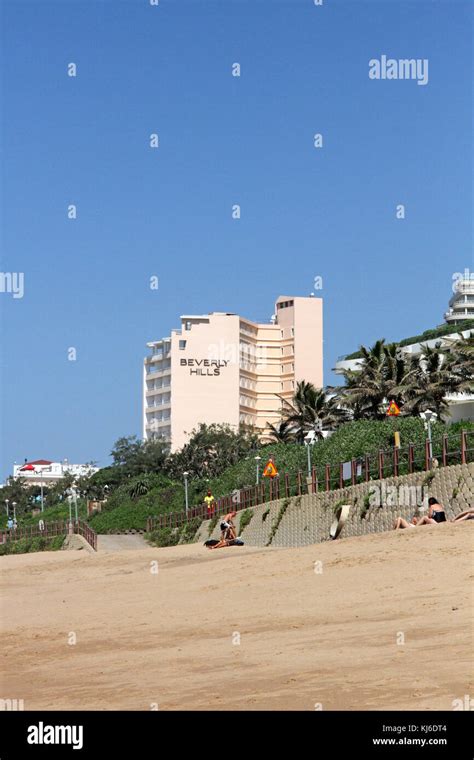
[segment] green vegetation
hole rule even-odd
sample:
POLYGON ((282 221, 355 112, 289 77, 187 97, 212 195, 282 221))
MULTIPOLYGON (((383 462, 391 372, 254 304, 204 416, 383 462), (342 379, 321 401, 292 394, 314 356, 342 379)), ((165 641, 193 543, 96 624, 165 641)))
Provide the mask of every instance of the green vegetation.
MULTIPOLYGON (((416 357, 399 351, 400 344, 386 344, 382 338, 370 348, 361 347, 361 361, 357 370, 344 372, 344 385, 336 388, 316 389, 310 382, 300 381, 291 400, 282 398, 282 420, 268 427, 268 443, 262 445, 254 432, 244 429, 235 432, 229 425, 199 425, 191 434, 189 442, 180 450, 171 454, 161 440, 140 441, 135 436, 121 437, 111 451, 112 464, 91 476, 77 479, 74 484, 79 496, 78 507, 80 518, 86 519, 86 501, 93 499, 102 501, 102 510, 88 520, 92 528, 99 533, 145 530, 148 517, 183 511, 185 502, 183 472, 188 472, 190 506, 200 505, 209 488, 216 499, 237 490, 255 486, 255 455, 260 456, 262 466, 272 456, 281 476, 289 472, 291 494, 297 494, 296 473, 306 476, 308 449, 302 444, 309 430, 315 432, 315 441, 309 451, 319 484, 324 484, 326 464, 331 466, 331 488, 339 487, 338 465, 353 459, 360 461, 367 454, 370 458, 369 479, 379 478, 377 456, 380 449, 392 453, 395 431, 400 433, 399 474, 405 474, 409 468, 407 452, 409 443, 415 444, 415 469, 424 468, 426 431, 420 413, 429 408, 437 413, 439 419, 432 424, 433 453, 438 457, 443 434, 449 434, 450 450, 459 450, 461 428, 474 430, 474 422, 461 422, 448 426, 443 421, 447 416, 446 393, 471 391, 474 374, 474 340, 472 336, 443 347, 425 348, 416 357), (393 398, 401 409, 399 418, 386 417, 387 404, 393 398)), ((40 519, 49 522, 70 517, 65 493, 73 481, 69 474, 45 492, 45 512, 32 516, 39 488, 27 488, 23 479, 8 482, 0 491, 0 500, 15 502, 19 526, 36 525, 40 519)), ((168 528, 153 533, 159 546, 192 540, 195 531, 192 523, 185 531, 168 528)), ((247 525, 251 511, 241 516, 241 531, 247 525)), ((210 535, 218 520, 216 515, 209 525, 210 535)), ((0 519, 0 527, 5 527, 7 518, 5 512, 0 519)), ((427 330, 421 337, 432 337, 427 330)), ((264 522, 268 511, 261 516, 264 522)))
POLYGON ((166 528, 157 529, 147 534, 147 539, 149 543, 155 546, 162 547, 174 546, 178 544, 180 537, 178 528, 170 528, 166 527, 166 528))
POLYGON ((62 549, 65 540, 65 536, 44 537, 40 537, 25 538, 5 543, 0 545, 0 555, 27 553, 43 551, 56 551, 62 549))
MULTIPOLYGON (((291 502, 291 499, 284 499, 280 508, 277 516, 272 526, 269 538, 265 546, 270 546, 286 511, 288 507, 291 502)), ((299 505, 302 497, 295 497, 294 502, 295 506, 299 505)))
MULTIPOLYGON (((40 519, 46 522, 54 522, 64 520, 69 520, 69 507, 68 503, 63 501, 57 503, 53 506, 45 508, 44 512, 33 515, 30 511, 20 515, 19 523, 23 527, 37 527, 40 519)), ((79 519, 85 520, 87 515, 87 510, 85 500, 78 499, 78 515, 79 519)), ((7 521, 5 512, 0 519, 0 527, 5 529, 7 521)), ((72 513, 74 519, 74 507, 72 513)))
POLYGON ((216 526, 219 519, 219 518, 218 514, 210 520, 209 525, 208 533, 209 537, 211 536, 216 526))
MULTIPOLYGON (((394 432, 399 431, 401 438, 400 475, 408 472, 406 452, 409 443, 414 443, 418 448, 418 457, 423 452, 426 435, 423 421, 419 418, 405 417, 403 418, 386 418, 382 421, 364 420, 343 424, 332 436, 316 442, 311 448, 311 459, 316 468, 317 476, 320 484, 324 483, 324 468, 326 464, 337 465, 341 462, 363 457, 366 453, 372 455, 371 464, 375 478, 377 466, 376 456, 381 448, 389 451, 393 448, 394 432)), ((291 485, 295 487, 295 473, 299 470, 306 474, 307 462, 307 454, 306 447, 297 443, 281 444, 263 446, 259 451, 263 463, 272 455, 280 474, 287 472, 292 474, 291 485)), ((255 484, 255 462, 251 455, 227 470, 209 483, 215 496, 229 493, 235 488, 248 488, 255 484)), ((458 447, 461 429, 474 430, 474 422, 461 422, 448 426, 437 421, 432 426, 433 451, 437 451, 441 445, 442 434, 448 433, 452 442, 458 447)))
POLYGON ((334 389, 339 405, 350 413, 352 419, 383 419, 386 414, 387 401, 393 399, 401 409, 401 416, 417 416, 428 408, 436 412, 439 419, 447 419, 448 413, 447 393, 469 392, 472 388, 474 372, 474 333, 469 338, 461 339, 441 348, 439 344, 434 348, 423 346, 419 355, 405 354, 397 344, 386 344, 383 339, 377 341, 372 348, 361 347, 361 361, 356 370, 345 370, 343 374, 345 385, 334 389))
MULTIPOLYGON (((412 345, 448 335, 463 332, 469 329, 474 329, 474 319, 470 320, 465 320, 457 325, 447 324, 442 325, 436 328, 428 329, 421 334, 403 339, 396 345, 403 346, 412 345)), ((350 360, 363 357, 363 353, 361 349, 345 356, 343 360, 350 360)))
POLYGON ((433 470, 429 470, 431 471, 427 472, 423 479, 422 484, 424 486, 429 487, 434 479, 436 474, 433 470))
POLYGON ((169 527, 157 529, 147 534, 147 539, 151 545, 161 547, 174 546, 178 544, 189 543, 193 542, 196 533, 201 523, 200 518, 195 518, 179 527, 171 528, 169 527))
POLYGON ((241 535, 244 529, 248 526, 252 519, 254 513, 252 509, 245 509, 240 516, 239 534, 241 535))

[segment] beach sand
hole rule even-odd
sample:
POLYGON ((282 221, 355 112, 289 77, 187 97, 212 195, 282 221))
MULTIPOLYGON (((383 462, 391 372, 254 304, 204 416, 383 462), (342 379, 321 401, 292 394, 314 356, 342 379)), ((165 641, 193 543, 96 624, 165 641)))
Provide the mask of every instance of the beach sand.
POLYGON ((200 545, 91 554, 81 550, 0 557, 2 598, 1 621, 2 698, 23 699, 25 710, 81 709, 166 710, 248 709, 295 710, 451 710, 453 701, 472 693, 473 552, 474 526, 473 522, 441 525, 342 540, 296 549, 241 547, 210 551, 200 545))

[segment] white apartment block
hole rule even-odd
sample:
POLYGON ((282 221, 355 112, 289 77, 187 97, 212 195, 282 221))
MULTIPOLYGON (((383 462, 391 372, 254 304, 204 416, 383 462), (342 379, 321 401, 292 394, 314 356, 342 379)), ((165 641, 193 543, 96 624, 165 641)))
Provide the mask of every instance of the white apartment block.
POLYGON ((280 296, 275 303, 275 313, 270 323, 256 323, 232 313, 213 312, 205 315, 182 315, 180 329, 172 330, 169 337, 147 343, 150 353, 144 360, 143 387, 143 439, 161 438, 169 442, 172 451, 181 448, 187 441, 192 430, 200 423, 226 423, 237 429, 243 425, 252 427, 263 437, 268 422, 276 425, 281 419, 282 398, 291 398, 298 380, 306 380, 321 388, 323 384, 323 327, 322 298, 280 296))

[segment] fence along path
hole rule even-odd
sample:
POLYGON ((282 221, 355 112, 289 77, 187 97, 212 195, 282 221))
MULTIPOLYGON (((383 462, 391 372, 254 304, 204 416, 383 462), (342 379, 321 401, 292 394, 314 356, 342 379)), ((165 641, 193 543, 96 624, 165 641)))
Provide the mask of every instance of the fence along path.
POLYGON ((62 535, 65 537, 71 533, 81 535, 89 544, 95 550, 97 550, 97 534, 86 522, 79 520, 72 523, 64 521, 44 522, 44 529, 37 526, 19 526, 15 529, 9 529, 0 531, 0 544, 23 539, 39 537, 48 538, 62 535))
POLYGON ((459 435, 453 436, 443 435, 440 441, 431 443, 427 440, 419 445, 411 443, 405 447, 387 449, 353 459, 348 463, 318 465, 312 466, 311 477, 306 477, 301 470, 293 474, 285 473, 274 479, 263 479, 259 484, 216 499, 215 504, 210 514, 205 504, 201 504, 186 511, 170 513, 149 517, 147 521, 147 531, 165 528, 179 527, 187 522, 196 518, 203 520, 233 511, 252 508, 264 503, 276 501, 282 498, 327 492, 377 480, 431 470, 435 463, 438 468, 470 463, 474 461, 474 431, 464 429, 459 435), (348 464, 350 470, 349 477, 346 477, 348 464))

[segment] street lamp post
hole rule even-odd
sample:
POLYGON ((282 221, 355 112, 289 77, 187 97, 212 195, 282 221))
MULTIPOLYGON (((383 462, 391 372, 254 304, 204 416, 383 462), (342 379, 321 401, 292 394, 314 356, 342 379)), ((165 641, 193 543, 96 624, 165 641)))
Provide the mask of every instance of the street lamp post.
POLYGON ((257 454, 254 458, 256 462, 256 484, 258 487, 259 483, 259 463, 261 459, 262 458, 258 455, 257 454))
POLYGON ((428 441, 428 452, 429 470, 432 466, 433 453, 432 448, 432 439, 431 424, 437 419, 437 414, 429 409, 419 415, 425 422, 425 429, 427 429, 428 441))
POLYGON ((14 524, 16 521, 16 509, 17 503, 13 501, 12 503, 13 511, 13 516, 14 524))
POLYGON ((307 447, 307 457, 308 475, 308 479, 312 477, 312 473, 311 456, 310 447, 314 445, 317 439, 317 434, 322 431, 322 424, 320 420, 317 420, 314 424, 312 429, 305 435, 304 442, 307 447))
POLYGON ((44 494, 43 489, 44 485, 43 478, 43 470, 41 470, 41 498, 41 512, 45 511, 44 510, 44 494))
POLYGON ((310 446, 313 445, 313 441, 308 441, 306 445, 307 447, 307 460, 308 474, 308 478, 311 478, 312 475, 311 470, 311 461, 310 446))
POLYGON ((186 511, 187 513, 189 509, 188 496, 188 478, 189 472, 183 472, 185 488, 185 503, 186 511))
POLYGON ((7 518, 9 517, 9 499, 5 499, 6 510, 7 518))

